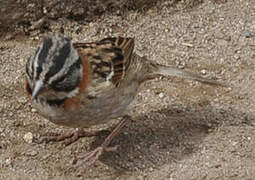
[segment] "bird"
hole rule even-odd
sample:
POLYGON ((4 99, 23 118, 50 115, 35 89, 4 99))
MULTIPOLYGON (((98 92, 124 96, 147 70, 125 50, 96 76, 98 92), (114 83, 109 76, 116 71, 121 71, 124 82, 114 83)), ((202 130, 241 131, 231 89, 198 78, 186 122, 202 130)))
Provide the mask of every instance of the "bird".
POLYGON ((113 139, 119 134, 121 130, 130 120, 128 113, 134 106, 133 102, 139 91, 140 85, 144 82, 151 79, 162 76, 174 76, 197 81, 203 83, 219 86, 225 86, 221 82, 201 76, 191 72, 171 66, 166 66, 158 64, 147 58, 137 55, 134 50, 135 42, 134 38, 128 37, 110 37, 94 42, 73 42, 62 34, 55 34, 44 38, 42 43, 28 59, 25 68, 25 91, 33 107, 45 118, 58 125, 74 128, 78 128, 78 131, 65 135, 53 136, 51 140, 58 141, 67 140, 67 145, 84 136, 96 135, 83 129, 106 123, 114 119, 122 118, 114 129, 107 137, 101 145, 94 150, 85 154, 81 161, 91 165, 97 160, 104 151, 117 151, 117 146, 111 147, 110 145, 113 139))

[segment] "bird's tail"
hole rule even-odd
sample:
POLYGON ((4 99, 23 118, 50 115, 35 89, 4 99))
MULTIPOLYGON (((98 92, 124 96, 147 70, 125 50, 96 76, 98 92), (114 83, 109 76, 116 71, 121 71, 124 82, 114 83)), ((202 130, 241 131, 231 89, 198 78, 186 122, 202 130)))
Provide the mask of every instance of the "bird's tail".
POLYGON ((157 67, 155 71, 155 64, 154 66, 154 73, 166 76, 171 76, 183 78, 197 81, 203 83, 207 84, 220 86, 224 86, 226 87, 227 85, 221 82, 211 79, 205 78, 197 74, 174 67, 170 66, 156 65, 157 67))

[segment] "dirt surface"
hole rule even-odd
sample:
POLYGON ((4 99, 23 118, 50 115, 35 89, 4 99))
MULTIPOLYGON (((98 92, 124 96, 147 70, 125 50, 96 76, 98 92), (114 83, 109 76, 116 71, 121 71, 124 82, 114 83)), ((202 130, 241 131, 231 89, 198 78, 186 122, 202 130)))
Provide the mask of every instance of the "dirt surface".
MULTIPOLYGON (((255 0, 215 1, 206 0, 202 3, 188 7, 180 2, 174 5, 167 1, 163 1, 143 12, 133 10, 120 14, 108 12, 88 23, 80 24, 73 21, 56 21, 47 32, 30 33, 30 36, 17 36, 10 38, 2 37, 0 44, 0 155, 0 179, 129 179, 167 179, 171 180, 228 179, 255 179, 255 45, 255 0), (81 166, 67 171, 74 163, 75 158, 80 156, 98 146, 107 135, 103 133, 98 137, 83 138, 66 147, 60 142, 54 143, 40 143, 36 140, 51 132, 57 133, 70 132, 74 130, 54 125, 37 114, 25 96, 23 88, 24 69, 27 58, 31 55, 44 36, 62 30, 58 27, 64 27, 64 33, 75 41, 91 41, 100 39, 107 36, 131 36, 136 38, 136 52, 162 64, 172 64, 228 83, 230 88, 214 87, 176 78, 164 78, 148 81, 142 86, 137 98, 136 107, 132 113, 133 120, 114 141, 111 145, 120 145, 117 153, 105 153, 95 165, 89 168, 81 166)), ((113 129, 115 122, 92 129, 113 129)))

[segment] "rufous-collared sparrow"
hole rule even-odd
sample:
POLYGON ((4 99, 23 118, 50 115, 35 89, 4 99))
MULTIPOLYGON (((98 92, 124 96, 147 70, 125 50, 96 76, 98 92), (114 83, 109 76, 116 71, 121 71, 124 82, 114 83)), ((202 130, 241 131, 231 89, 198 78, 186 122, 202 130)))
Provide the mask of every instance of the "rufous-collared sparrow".
MULTIPOLYGON (((26 74, 25 89, 33 105, 39 112, 43 116, 55 124, 78 128, 86 128, 107 122, 112 119, 124 117, 113 131, 105 140, 101 146, 85 156, 84 161, 92 163, 101 155, 103 151, 113 151, 117 148, 108 147, 112 140, 126 123, 128 118, 126 115, 138 91, 139 86, 145 81, 160 76, 177 76, 194 80, 204 83, 216 85, 223 85, 215 80, 204 78, 200 76, 174 67, 159 65, 149 60, 134 53, 134 39, 121 37, 113 38, 106 38, 98 42, 86 43, 73 43, 62 35, 58 34, 53 36, 45 38, 42 44, 28 60, 26 66, 26 74)), ((76 140, 81 136, 90 135, 86 132, 81 130, 73 134, 72 140, 76 140)), ((54 140, 62 140, 70 136, 59 136, 54 140)))

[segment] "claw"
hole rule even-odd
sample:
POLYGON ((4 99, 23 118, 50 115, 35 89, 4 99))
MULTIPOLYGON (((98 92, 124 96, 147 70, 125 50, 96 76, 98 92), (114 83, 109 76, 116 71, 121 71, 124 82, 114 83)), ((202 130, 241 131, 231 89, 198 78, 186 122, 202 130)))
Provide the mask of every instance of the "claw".
POLYGON ((42 141, 43 142, 49 143, 50 142, 55 142, 64 141, 63 145, 67 146, 77 141, 79 138, 84 137, 89 137, 98 135, 99 132, 88 132, 83 130, 80 130, 70 133, 60 135, 58 134, 48 136, 43 138, 42 141))
POLYGON ((104 152, 116 152, 118 147, 118 145, 111 147, 109 147, 109 146, 113 139, 115 137, 119 134, 121 129, 125 126, 130 118, 128 117, 130 116, 125 116, 118 124, 112 132, 107 137, 102 144, 102 145, 98 147, 94 150, 86 154, 85 156, 79 158, 78 157, 76 162, 78 162, 77 164, 69 168, 66 172, 70 170, 71 169, 79 167, 81 164, 85 164, 86 167, 89 167, 95 163, 103 153, 104 152))

